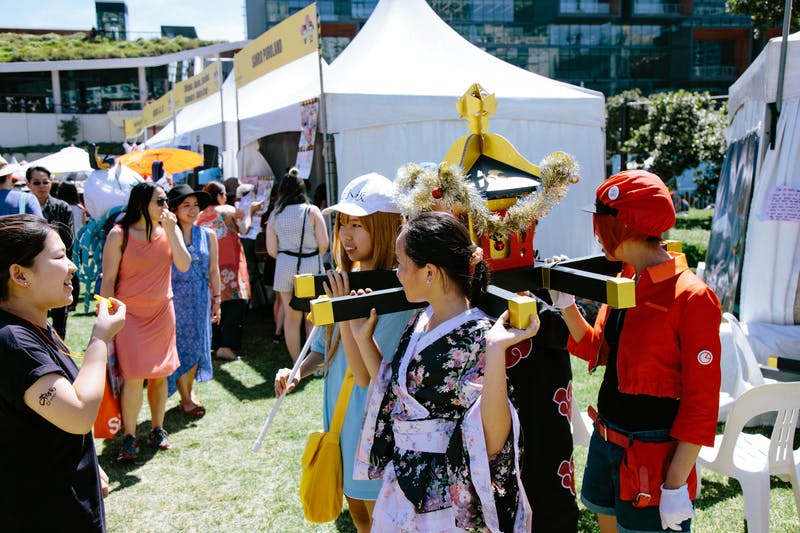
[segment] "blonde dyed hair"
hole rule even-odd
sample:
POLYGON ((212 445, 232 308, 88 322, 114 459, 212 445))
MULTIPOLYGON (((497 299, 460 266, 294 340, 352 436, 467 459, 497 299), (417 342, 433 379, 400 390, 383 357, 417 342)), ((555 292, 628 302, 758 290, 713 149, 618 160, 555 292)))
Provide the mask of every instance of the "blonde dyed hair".
MULTIPOLYGON (((372 245, 372 257, 375 270, 387 270, 396 267, 395 242, 403 221, 402 216, 397 213, 377 212, 372 214, 354 218, 358 218, 370 237, 372 245)), ((360 266, 358 262, 351 261, 344 250, 344 245, 339 236, 339 229, 342 224, 348 223, 351 217, 341 212, 337 212, 334 224, 332 255, 338 271, 351 272, 360 266)), ((334 327, 331 325, 326 327, 326 347, 325 367, 328 367, 332 358, 337 351, 340 340, 340 336, 337 329, 334 336, 334 327)))

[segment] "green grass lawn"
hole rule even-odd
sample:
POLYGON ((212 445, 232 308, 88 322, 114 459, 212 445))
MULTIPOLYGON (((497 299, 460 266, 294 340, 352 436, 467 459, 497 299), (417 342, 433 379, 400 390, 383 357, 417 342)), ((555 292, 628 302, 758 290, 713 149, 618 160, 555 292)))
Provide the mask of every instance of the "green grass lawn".
MULTIPOLYGON (((276 369, 289 365, 290 360, 284 346, 274 346, 271 341, 272 323, 258 310, 249 316, 245 331, 244 358, 235 362, 214 363, 215 380, 195 386, 208 414, 198 420, 180 413, 177 394, 169 399, 165 424, 173 446, 169 451, 156 453, 144 445, 139 460, 135 464, 121 465, 115 460, 121 440, 97 441, 100 464, 111 477, 111 492, 105 503, 109 532, 236 531, 293 532, 318 531, 355 531, 346 509, 335 522, 319 525, 305 522, 297 493, 300 476, 300 458, 308 433, 322 427, 322 379, 310 379, 285 400, 259 451, 254 453, 251 448, 275 400, 272 384, 276 369)), ((694 532, 744 532, 743 507, 741 489, 737 482, 705 471, 702 495, 696 503, 697 513, 694 532)), ((772 478, 770 532, 798 532, 800 527, 790 484, 772 478)), ((582 409, 594 402, 602 377, 602 371, 589 376, 582 361, 573 358, 574 390, 582 409)), ((94 318, 90 315, 73 314, 70 319, 67 341, 73 349, 83 349, 88 339, 94 318)), ((581 506, 580 532, 598 531, 595 518, 581 506)), ((576 480, 580 487, 587 448, 575 447, 576 480)), ((138 437, 144 440, 149 430, 149 411, 146 407, 141 410, 138 437)))

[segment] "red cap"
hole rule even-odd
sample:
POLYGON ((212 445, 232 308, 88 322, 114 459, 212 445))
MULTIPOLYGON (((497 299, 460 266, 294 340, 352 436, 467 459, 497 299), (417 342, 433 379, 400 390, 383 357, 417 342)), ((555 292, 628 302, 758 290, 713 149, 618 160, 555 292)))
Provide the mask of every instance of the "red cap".
POLYGON ((661 179, 655 174, 642 170, 625 170, 614 175, 603 182, 596 190, 596 205, 588 210, 600 214, 612 214, 636 231, 649 236, 659 236, 675 225, 676 217, 673 202, 669 191, 661 179))

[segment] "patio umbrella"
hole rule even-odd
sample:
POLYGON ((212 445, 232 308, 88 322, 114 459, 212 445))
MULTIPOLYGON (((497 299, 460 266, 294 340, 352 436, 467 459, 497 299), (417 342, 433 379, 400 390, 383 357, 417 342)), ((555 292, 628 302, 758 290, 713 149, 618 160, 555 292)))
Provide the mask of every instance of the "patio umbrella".
POLYGON ((203 164, 203 156, 193 151, 174 148, 157 148, 131 152, 120 156, 116 159, 118 164, 122 164, 132 169, 143 176, 150 176, 152 172, 152 163, 155 161, 161 161, 166 172, 173 174, 193 169, 203 164))

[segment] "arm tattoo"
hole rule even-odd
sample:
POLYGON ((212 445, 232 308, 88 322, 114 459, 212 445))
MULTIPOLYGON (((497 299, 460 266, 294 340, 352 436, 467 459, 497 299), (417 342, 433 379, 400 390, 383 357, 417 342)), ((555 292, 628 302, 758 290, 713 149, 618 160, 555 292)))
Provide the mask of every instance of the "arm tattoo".
POLYGON ((50 406, 52 402, 56 395, 56 391, 55 387, 50 387, 47 391, 39 396, 39 404, 42 406, 50 406))

